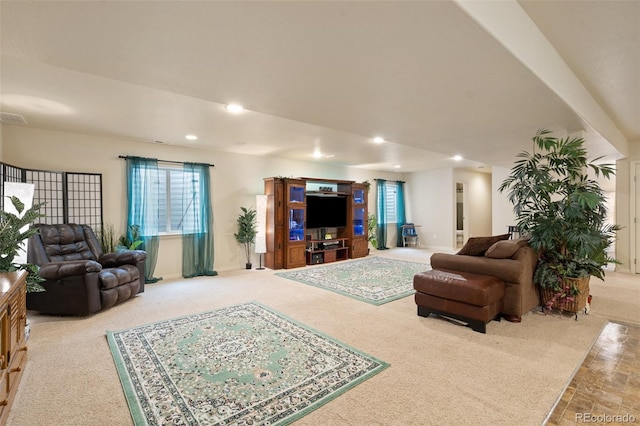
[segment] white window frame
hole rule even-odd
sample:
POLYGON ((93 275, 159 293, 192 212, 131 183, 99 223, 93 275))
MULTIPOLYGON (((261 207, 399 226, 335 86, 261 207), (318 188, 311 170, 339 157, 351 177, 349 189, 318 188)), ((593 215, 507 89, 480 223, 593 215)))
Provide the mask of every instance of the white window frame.
POLYGON ((398 187, 397 182, 385 182, 386 190, 386 197, 385 201, 386 211, 386 222, 389 224, 393 224, 397 223, 397 195, 398 187))
POLYGON ((165 224, 158 224, 159 228, 159 235, 169 236, 174 235, 182 235, 183 233, 182 229, 171 229, 172 223, 172 200, 174 199, 181 203, 183 194, 172 194, 171 189, 171 173, 178 173, 181 175, 185 172, 181 167, 165 165, 158 165, 159 176, 165 180, 166 201, 165 210, 165 224))

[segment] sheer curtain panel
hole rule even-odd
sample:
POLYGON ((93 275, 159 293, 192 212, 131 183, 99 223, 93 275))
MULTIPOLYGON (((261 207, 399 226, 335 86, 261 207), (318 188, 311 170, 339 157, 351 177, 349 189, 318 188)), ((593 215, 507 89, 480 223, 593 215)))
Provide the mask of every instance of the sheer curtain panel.
POLYGON ((199 276, 214 276, 218 274, 214 269, 214 252, 213 217, 210 199, 210 173, 208 164, 192 163, 184 163, 183 168, 183 219, 181 223, 182 233, 183 252, 182 271, 183 277, 188 278, 199 276))
POLYGON ((382 179, 376 179, 377 195, 377 232, 378 250, 384 250, 388 249, 386 246, 386 233, 387 229, 386 214, 386 180, 382 179))
POLYGON ((159 241, 159 208, 160 190, 158 168, 158 160, 136 157, 126 157, 127 169, 127 196, 128 200, 127 233, 129 233, 133 226, 138 226, 140 230, 140 237, 143 241, 143 248, 147 253, 147 258, 145 264, 145 282, 150 283, 156 282, 160 279, 153 276, 157 260, 159 241))
POLYGON ((396 184, 397 191, 396 192, 396 207, 397 211, 396 216, 397 240, 397 247, 401 247, 404 246, 402 228, 406 223, 405 201, 404 196, 404 182, 398 181, 396 184))

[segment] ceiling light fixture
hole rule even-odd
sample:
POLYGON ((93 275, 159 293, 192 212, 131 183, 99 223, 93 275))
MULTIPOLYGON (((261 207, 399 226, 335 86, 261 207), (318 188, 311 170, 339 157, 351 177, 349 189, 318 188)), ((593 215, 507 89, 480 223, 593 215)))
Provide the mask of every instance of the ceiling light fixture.
POLYGON ((378 137, 375 137, 371 140, 375 143, 380 144, 385 142, 385 139, 381 137, 377 136, 378 137))
POLYGON ((238 104, 229 104, 225 106, 225 108, 226 110, 232 113, 238 114, 244 111, 244 107, 238 104))
POLYGON ((198 139, 197 135, 189 134, 185 136, 186 139, 192 141, 194 141, 198 139))
POLYGON ((463 157, 459 155, 455 155, 453 158, 453 160, 457 161, 461 161, 463 158, 463 157))

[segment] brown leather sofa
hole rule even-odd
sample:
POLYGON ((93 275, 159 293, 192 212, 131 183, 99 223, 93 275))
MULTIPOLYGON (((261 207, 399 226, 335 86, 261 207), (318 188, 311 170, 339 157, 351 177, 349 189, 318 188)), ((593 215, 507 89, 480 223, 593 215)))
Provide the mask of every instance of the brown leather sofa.
MULTIPOLYGON (((528 245, 524 239, 517 240, 502 240, 494 243, 487 249, 478 251, 472 254, 456 254, 434 253, 431 257, 430 262, 432 269, 466 272, 483 275, 493 276, 505 281, 505 294, 502 312, 505 319, 515 322, 519 322, 523 314, 540 305, 539 290, 533 282, 533 276, 537 263, 537 253, 528 245)), ((464 246, 460 253, 464 253, 464 246)))
POLYGON ((29 239, 27 261, 40 266, 39 275, 45 280, 41 284, 47 291, 27 293, 27 309, 50 314, 65 315, 89 315, 111 307, 126 300, 144 291, 144 265, 147 255, 145 251, 131 250, 105 254, 92 229, 88 225, 69 224, 47 225, 36 225, 40 232, 29 239))

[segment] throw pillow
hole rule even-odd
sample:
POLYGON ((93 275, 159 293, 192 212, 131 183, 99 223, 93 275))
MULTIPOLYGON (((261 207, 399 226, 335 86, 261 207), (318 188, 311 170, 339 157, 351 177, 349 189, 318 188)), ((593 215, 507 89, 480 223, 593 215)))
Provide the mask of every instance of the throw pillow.
POLYGON ((523 238, 519 238, 521 239, 499 241, 493 244, 485 253, 485 257, 497 259, 505 259, 510 258, 523 246, 527 244, 527 239, 523 238))
POLYGON ((488 249, 494 244, 499 241, 508 240, 510 234, 502 234, 502 235, 483 237, 473 237, 469 238, 465 244, 457 254, 462 255, 483 256, 488 249))

